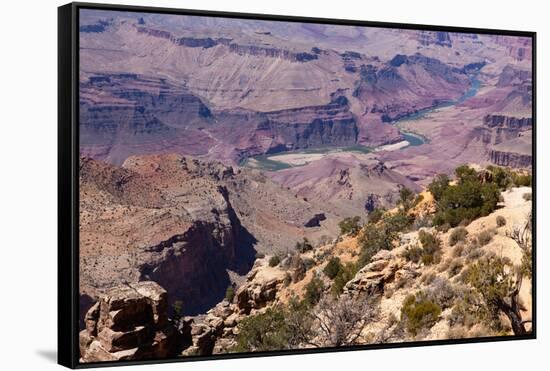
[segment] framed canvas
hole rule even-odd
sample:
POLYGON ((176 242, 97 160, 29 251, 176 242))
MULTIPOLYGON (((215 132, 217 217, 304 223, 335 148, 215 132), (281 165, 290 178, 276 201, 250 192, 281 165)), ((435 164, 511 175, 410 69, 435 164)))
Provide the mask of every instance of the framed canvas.
POLYGON ((126 6, 74 3, 59 7, 59 139, 58 232, 59 364, 73 368, 496 341, 534 339, 536 334, 535 163, 536 123, 535 32, 530 32, 126 6))

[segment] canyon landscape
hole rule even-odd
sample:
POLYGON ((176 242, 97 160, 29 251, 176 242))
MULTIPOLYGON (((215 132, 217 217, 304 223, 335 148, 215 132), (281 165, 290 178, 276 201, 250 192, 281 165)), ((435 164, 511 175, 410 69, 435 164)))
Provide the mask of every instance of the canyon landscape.
POLYGON ((532 256, 533 98, 532 41, 531 37, 199 16, 81 9, 79 16, 79 216, 79 342, 81 363, 210 356, 218 354, 337 347, 451 339, 524 336, 532 333, 532 256))

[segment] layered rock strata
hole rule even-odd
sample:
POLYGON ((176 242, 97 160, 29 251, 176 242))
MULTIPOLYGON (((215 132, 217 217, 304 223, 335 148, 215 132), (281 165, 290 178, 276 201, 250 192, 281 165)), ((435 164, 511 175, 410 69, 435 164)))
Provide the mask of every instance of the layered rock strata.
POLYGON ((158 359, 177 356, 185 340, 168 319, 168 303, 166 291, 154 282, 148 281, 116 287, 106 291, 87 313, 85 319, 86 328, 80 332, 79 337, 80 353, 82 362, 95 362, 129 360, 158 359))

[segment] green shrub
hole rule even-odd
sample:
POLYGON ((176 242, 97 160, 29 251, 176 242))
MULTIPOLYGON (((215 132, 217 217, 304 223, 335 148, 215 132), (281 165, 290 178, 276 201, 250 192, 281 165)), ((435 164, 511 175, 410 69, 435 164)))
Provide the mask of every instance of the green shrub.
POLYGON ((479 181, 479 179, 477 171, 467 165, 461 165, 455 169, 455 175, 459 183, 463 183, 475 181, 479 181))
POLYGON ((409 210, 413 205, 414 197, 414 193, 409 189, 405 187, 401 187, 399 191, 399 203, 405 210, 409 210))
POLYGON ((334 257, 329 260, 329 261, 323 270, 326 276, 330 278, 330 279, 334 279, 343 267, 338 257, 334 257))
POLYGON ((235 290, 233 286, 228 286, 225 293, 225 298, 229 303, 233 302, 235 295, 235 290))
POLYGON ((270 267, 274 267, 278 265, 279 265, 280 261, 280 257, 277 255, 273 255, 269 260, 269 265, 270 267))
POLYGON ((176 300, 172 305, 173 312, 174 314, 174 318, 176 321, 180 319, 183 315, 184 314, 183 305, 183 301, 179 300, 176 300))
POLYGON ((410 226, 414 220, 414 216, 409 216, 403 210, 391 215, 385 215, 378 224, 369 223, 365 226, 358 240, 361 250, 360 256, 358 261, 359 267, 361 267, 369 263, 371 258, 380 250, 393 250, 395 242, 399 239, 399 232, 401 232, 410 226))
POLYGON ((285 323, 285 314, 281 307, 268 308, 265 312, 244 318, 239 324, 239 332, 237 338, 237 343, 236 350, 241 352, 248 351, 267 351, 287 349, 290 336, 289 330, 285 323))
POLYGON ((301 253, 305 253, 305 252, 313 250, 313 246, 305 236, 301 242, 299 240, 296 244, 296 250, 300 252, 301 253))
POLYGON ((502 331, 502 322, 500 318, 502 314, 506 315, 511 324, 515 335, 527 333, 522 320, 521 306, 519 303, 519 291, 521 287, 521 279, 518 283, 517 277, 517 273, 512 262, 507 257, 500 257, 495 255, 481 259, 477 262, 469 266, 465 274, 465 282, 469 284, 474 290, 473 295, 477 294, 477 303, 479 308, 478 312, 482 313, 486 312, 486 322, 494 328, 502 331))
POLYGON ((441 307, 432 301, 424 298, 416 298, 421 295, 416 295, 411 295, 407 296, 403 303, 403 306, 401 310, 401 320, 405 323, 407 331, 415 337, 421 330, 431 328, 437 321, 441 313, 441 307))
POLYGON ((452 246, 456 245, 459 242, 464 242, 468 234, 468 231, 463 227, 459 227, 454 229, 451 233, 449 237, 449 245, 452 246))
POLYGON ((431 301, 440 306, 442 310, 446 309, 450 307, 454 304, 457 299, 457 293, 455 287, 448 279, 439 276, 434 278, 427 290, 423 294, 423 298, 431 301))
POLYGON ((437 175, 428 187, 428 189, 433 196, 435 200, 439 201, 442 197, 445 190, 449 187, 449 183, 450 181, 447 175, 443 174, 437 175))
POLYGON ((475 170, 464 165, 459 167, 454 171, 457 178, 457 184, 451 185, 447 182, 443 181, 438 177, 432 182, 428 188, 434 192, 434 197, 437 201, 437 209, 433 221, 434 225, 442 225, 448 223, 451 227, 455 227, 465 221, 470 221, 476 219, 481 216, 485 216, 495 210, 500 199, 500 190, 495 183, 487 182, 482 182, 475 170))
POLYGON ((497 226, 500 227, 505 226, 506 224, 506 219, 502 216, 497 216, 496 221, 497 226))
POLYGON ((315 276, 311 280, 306 286, 305 288, 304 301, 308 306, 312 306, 319 302, 322 296, 325 287, 324 286, 323 281, 319 278, 315 276))
POLYGON ((477 243, 469 246, 469 250, 465 259, 469 262, 477 261, 478 260, 484 255, 484 251, 480 248, 478 244, 477 243))
POLYGON ((296 297, 292 297, 287 305, 277 305, 266 309, 265 312, 245 317, 238 325, 238 333, 236 337, 236 346, 230 350, 236 352, 267 351, 289 349, 294 349, 301 345, 305 340, 313 338, 312 323, 313 317, 310 313, 305 303, 298 301, 296 297))
POLYGON ((531 187, 532 185, 532 175, 528 174, 521 174, 513 173, 512 175, 513 183, 517 186, 524 186, 531 187))
POLYGON ((422 261, 426 265, 430 265, 434 263, 438 263, 441 258, 441 242, 438 237, 434 235, 423 230, 419 231, 419 239, 422 247, 418 246, 410 247, 405 250, 402 255, 406 260, 411 261, 416 263, 422 261))
POLYGON ((339 222, 340 233, 343 235, 350 234, 351 236, 355 236, 359 232, 361 228, 359 222, 360 224, 360 218, 359 216, 356 216, 352 217, 348 217, 339 222))
POLYGON ((361 251, 359 261, 360 266, 363 266, 369 263, 371 259, 376 253, 382 249, 390 250, 393 248, 393 244, 397 239, 398 237, 396 233, 391 233, 385 229, 373 224, 367 224, 364 229, 358 241, 361 247, 361 251))
POLYGON ((439 238, 433 234, 422 230, 419 233, 419 239, 422 245, 422 256, 421 260, 425 265, 429 265, 440 262, 441 257, 441 242, 439 238))
POLYGON ((484 246, 488 244, 492 239, 495 233, 495 231, 493 230, 486 230, 481 232, 480 232, 477 237, 477 240, 480 246, 484 246))
POLYGON ((382 219, 383 223, 383 227, 390 233, 394 233, 403 232, 407 230, 411 226, 414 221, 414 216, 408 214, 402 210, 398 212, 390 215, 387 215, 382 219))
POLYGON ((501 167, 493 166, 488 166, 487 169, 492 175, 492 182, 496 184, 500 189, 504 190, 510 187, 514 183, 511 172, 507 169, 501 167))
POLYGON ((334 280, 331 290, 332 294, 337 298, 343 291, 343 289, 347 282, 354 278, 357 272, 357 268, 355 264, 350 263, 346 263, 338 272, 334 280))
POLYGON ((371 223, 375 224, 379 222, 382 218, 384 214, 385 210, 380 208, 377 208, 375 209, 369 213, 368 218, 368 222, 371 223))

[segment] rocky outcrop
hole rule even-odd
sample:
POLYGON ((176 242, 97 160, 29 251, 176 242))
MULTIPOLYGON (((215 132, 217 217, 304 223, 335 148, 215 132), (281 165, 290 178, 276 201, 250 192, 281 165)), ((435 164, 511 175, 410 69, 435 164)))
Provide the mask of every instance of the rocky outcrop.
POLYGON ((503 115, 486 115, 483 120, 484 125, 490 128, 496 128, 494 127, 516 130, 520 131, 525 130, 532 129, 532 117, 521 117, 521 118, 503 115))
POLYGON ((341 57, 344 64, 344 68, 346 72, 353 73, 357 72, 359 68, 358 63, 359 65, 362 58, 361 54, 356 52, 351 51, 347 51, 345 52, 340 54, 341 57))
POLYGON ((186 341, 173 324, 168 318, 168 303, 166 291, 156 283, 151 281, 120 286, 107 290, 86 314, 85 321, 86 328, 80 332, 79 337, 80 355, 83 362, 91 362, 154 359, 173 357, 177 355, 186 341))
POLYGON ((450 33, 441 31, 422 31, 417 34, 417 39, 420 45, 427 46, 434 45, 446 47, 452 47, 452 43, 450 33))
POLYGON ((267 260, 263 261, 258 261, 254 267, 247 276, 247 281, 237 291, 235 295, 235 299, 237 307, 240 313, 248 314, 253 310, 257 310, 263 308, 275 300, 277 292, 279 291, 286 277, 286 272, 278 269, 267 266, 267 260))
MULTIPOLYGON (((266 254, 292 249, 305 233, 325 233, 328 223, 310 230, 303 227, 304 221, 323 211, 319 205, 296 197, 294 193, 281 187, 253 169, 236 169, 216 162, 207 162, 177 155, 130 156, 121 167, 88 158, 80 158, 80 283, 82 320, 85 313, 106 289, 125 282, 155 281, 168 291, 171 304, 176 301, 183 301, 183 315, 193 315, 205 312, 224 299, 227 288, 237 276, 244 277, 252 269, 257 250, 266 254)), ((325 212, 327 218, 335 218, 333 214, 325 212)))
POLYGON ((230 202, 228 189, 221 183, 232 176, 232 169, 221 165, 201 166, 199 162, 183 159, 178 156, 167 157, 133 158, 126 161, 124 168, 118 168, 89 159, 81 159, 81 263, 80 280, 81 294, 96 298, 111 286, 125 282, 156 281, 168 291, 171 303, 178 300, 185 301, 184 312, 188 314, 203 312, 221 300, 230 281, 227 269, 244 275, 252 267, 255 251, 253 247, 255 240, 241 224, 230 202), (164 182, 177 182, 177 186, 168 191, 163 186, 164 182), (102 213, 104 209, 114 211, 115 215, 108 216, 102 213), (185 203, 179 200, 184 191, 186 195, 185 203), (119 213, 126 216, 121 218, 114 216, 119 213))
POLYGON ((228 38, 205 38, 183 37, 177 37, 167 31, 141 26, 136 26, 137 33, 146 34, 154 37, 166 39, 179 46, 183 46, 195 48, 211 48, 220 45, 228 47, 229 51, 241 55, 251 55, 260 57, 275 58, 279 58, 295 62, 306 62, 318 59, 318 55, 315 53, 293 51, 286 49, 268 46, 247 45, 234 42, 228 38))
POLYGON ((236 336, 239 330, 238 325, 245 316, 256 314, 276 301, 288 271, 291 276, 295 274, 296 266, 288 262, 288 267, 284 271, 274 267, 269 267, 267 259, 260 259, 247 276, 246 281, 236 290, 233 303, 225 299, 206 312, 204 316, 183 319, 183 327, 190 327, 191 345, 182 352, 183 356, 196 355, 206 355, 222 353, 226 353, 236 345, 236 336))
POLYGON ((481 138, 482 142, 488 145, 488 156, 491 163, 501 166, 520 168, 532 167, 532 135, 533 123, 531 117, 516 117, 504 115, 486 115, 483 120, 483 125, 475 129, 474 136, 481 138))
POLYGON ((276 143, 269 148, 267 152, 271 153, 302 148, 325 146, 341 146, 352 145, 357 142, 358 130, 353 114, 349 110, 349 102, 345 96, 334 96, 328 104, 324 105, 277 111, 266 113, 266 120, 258 125, 255 136, 267 136, 278 138, 276 143))
POLYGON ((490 161, 496 165, 500 166, 518 168, 527 168, 532 167, 533 163, 532 155, 528 154, 523 154, 511 152, 499 151, 494 149, 490 151, 490 161))
POLYGON ((122 74, 96 74, 81 78, 80 86, 80 148, 81 154, 108 161, 115 164, 120 164, 129 156, 137 153, 154 152, 180 152, 183 147, 186 154, 201 154, 208 150, 203 147, 212 145, 212 139, 196 128, 206 125, 213 119, 210 110, 199 98, 192 94, 182 85, 170 82, 162 78, 156 78, 128 73, 122 74))
POLYGON ((517 117, 502 115, 486 115, 483 120, 483 126, 476 128, 476 135, 481 136, 481 140, 486 144, 496 145, 501 143, 506 142, 518 137, 523 133, 532 130, 532 118, 528 117, 517 117))
POLYGON ((235 43, 229 43, 229 50, 240 55, 250 55, 262 57, 275 58, 279 58, 291 61, 292 62, 307 62, 318 59, 318 55, 314 53, 304 52, 296 52, 285 49, 273 47, 263 47, 252 45, 243 45, 235 43))
POLYGON ((517 68, 508 64, 502 71, 500 75, 497 83, 497 87, 504 87, 516 85, 523 83, 532 79, 532 72, 528 70, 517 68))
POLYGON ((395 256, 389 250, 380 250, 376 255, 372 257, 371 262, 358 271, 354 278, 344 285, 344 293, 353 297, 360 295, 375 296, 383 293, 385 284, 394 280, 397 275, 402 274, 402 262, 395 259, 395 256))
POLYGON ((231 303, 226 300, 224 300, 208 311, 204 317, 200 319, 183 319, 190 324, 192 341, 190 346, 182 352, 182 356, 197 355, 209 355, 219 353, 227 353, 235 344, 234 336, 239 332, 236 327, 242 318, 239 314, 236 304, 231 303))

